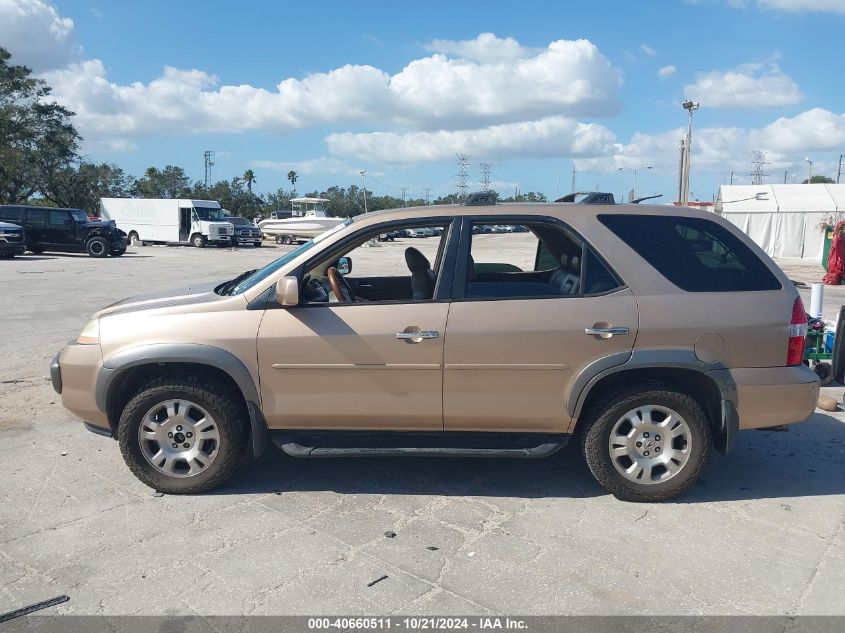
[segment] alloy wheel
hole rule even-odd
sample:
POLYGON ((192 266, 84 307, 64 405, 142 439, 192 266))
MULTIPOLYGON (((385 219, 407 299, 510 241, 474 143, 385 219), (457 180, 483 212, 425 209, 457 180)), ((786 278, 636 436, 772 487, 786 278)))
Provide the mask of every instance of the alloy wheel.
POLYGON ((189 477, 197 475, 204 471, 212 464, 218 453, 220 442, 220 434, 215 420, 204 408, 193 402, 183 399, 172 399, 160 403, 151 408, 143 417, 138 429, 138 439, 142 454, 148 463, 161 473, 173 477, 189 477))
POLYGON ((692 446, 692 437, 689 425, 679 413, 670 408, 657 405, 644 405, 628 411, 615 423, 610 433, 609 444, 610 457, 616 470, 626 479, 639 484, 655 484, 664 482, 675 476, 683 469, 690 457, 692 446))

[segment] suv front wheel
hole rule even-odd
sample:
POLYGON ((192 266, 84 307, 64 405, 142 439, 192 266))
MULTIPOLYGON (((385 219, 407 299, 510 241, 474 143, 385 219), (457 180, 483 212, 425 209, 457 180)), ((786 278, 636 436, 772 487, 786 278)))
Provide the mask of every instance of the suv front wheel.
POLYGON ((125 461, 137 478, 157 491, 173 494, 203 493, 224 483, 238 467, 247 444, 247 415, 242 399, 228 386, 217 381, 185 375, 171 375, 157 378, 142 386, 124 408, 118 427, 119 444, 125 461))
POLYGON ((110 250, 110 244, 104 237, 92 237, 85 245, 87 254, 92 257, 99 258, 108 257, 110 250))
POLYGON ((587 411, 584 420, 586 426, 582 434, 582 450, 589 469, 598 481, 617 498, 627 501, 650 502, 663 500, 676 496, 690 487, 700 475, 711 449, 711 434, 707 416, 698 402, 685 393, 663 383, 645 382, 626 387, 619 392, 606 394, 587 411))

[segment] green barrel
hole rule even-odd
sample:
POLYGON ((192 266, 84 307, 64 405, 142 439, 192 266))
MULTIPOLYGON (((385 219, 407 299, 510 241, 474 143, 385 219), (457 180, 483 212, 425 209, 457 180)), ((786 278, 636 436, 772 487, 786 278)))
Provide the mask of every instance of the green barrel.
POLYGON ((833 238, 834 231, 833 227, 828 227, 824 233, 824 241, 822 261, 823 267, 826 271, 827 269, 828 260, 833 238))

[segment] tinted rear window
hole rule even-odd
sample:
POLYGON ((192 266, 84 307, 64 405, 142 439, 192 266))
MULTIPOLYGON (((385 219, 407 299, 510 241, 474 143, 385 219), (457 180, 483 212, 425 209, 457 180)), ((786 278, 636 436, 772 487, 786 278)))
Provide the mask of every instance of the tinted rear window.
POLYGON ((671 216, 641 215, 616 215, 602 214, 597 218, 671 282, 683 290, 691 292, 709 292, 775 290, 782 287, 779 281, 762 261, 738 238, 719 224, 706 219, 671 216))

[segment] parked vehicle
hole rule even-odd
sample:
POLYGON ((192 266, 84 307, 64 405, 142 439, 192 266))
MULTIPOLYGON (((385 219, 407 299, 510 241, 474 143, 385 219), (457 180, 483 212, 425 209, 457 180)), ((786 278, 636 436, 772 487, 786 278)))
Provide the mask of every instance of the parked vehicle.
POLYGON ((22 255, 25 251, 25 233, 23 228, 19 225, 5 222, 0 222, 0 258, 12 258, 16 255, 22 255))
POLYGON ((246 245, 250 244, 256 247, 260 247, 262 237, 260 229, 247 219, 242 217, 230 216, 226 216, 225 220, 234 226, 234 241, 240 245, 246 245))
POLYGON ((328 199, 304 197, 291 199, 292 209, 290 214, 273 212, 270 218, 259 222, 259 227, 265 236, 273 237, 277 243, 290 244, 315 237, 327 230, 343 223, 344 219, 329 216, 325 207, 325 203, 328 199))
POLYGON ((115 227, 114 223, 101 221, 91 222, 83 210, 16 205, 0 205, 0 220, 21 226, 25 229, 26 249, 34 253, 41 253, 46 251, 63 252, 86 252, 93 257, 122 256, 126 251, 127 245, 126 234, 115 227))
POLYGON ((101 198, 100 215, 103 219, 113 220, 119 228, 126 232, 131 242, 169 244, 189 244, 201 248, 208 244, 222 246, 228 246, 232 244, 234 229, 231 223, 225 221, 225 214, 218 202, 207 200, 173 199, 111 198, 101 198))
POLYGON ((813 413, 819 391, 818 377, 802 363, 807 322, 798 291, 783 272, 741 231, 717 215, 690 208, 629 205, 499 204, 409 208, 357 216, 257 270, 247 271, 225 282, 130 298, 100 310, 50 364, 52 381, 66 408, 85 420, 89 429, 118 439, 126 464, 142 482, 165 493, 193 493, 211 489, 229 479, 248 449, 257 455, 271 442, 294 457, 433 455, 543 457, 576 440, 594 478, 619 499, 656 502, 680 494, 696 481, 711 451, 730 452, 740 430, 782 426, 803 421, 813 413), (383 273, 353 271, 352 253, 381 233, 434 227, 443 229, 433 262, 414 247, 381 251, 383 273), (490 223, 528 227, 528 235, 502 235, 494 255, 473 229, 490 223))
POLYGON ((412 238, 424 238, 431 237, 432 235, 431 231, 426 228, 422 227, 423 228, 414 228, 406 230, 407 237, 412 238))

